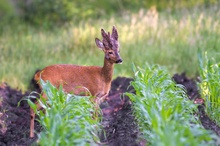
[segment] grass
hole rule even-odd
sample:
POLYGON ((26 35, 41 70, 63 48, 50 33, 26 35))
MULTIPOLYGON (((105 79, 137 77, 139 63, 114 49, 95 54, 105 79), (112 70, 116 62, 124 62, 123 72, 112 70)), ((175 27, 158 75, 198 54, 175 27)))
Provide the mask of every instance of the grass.
POLYGON ((207 52, 205 53, 199 53, 199 68, 201 80, 201 82, 199 82, 200 91, 202 96, 205 101, 206 109, 206 111, 210 118, 214 121, 219 125, 220 125, 220 114, 219 116, 220 110, 220 68, 220 63, 216 63, 216 62, 213 58, 211 59, 210 60, 207 56, 207 52))
POLYGON ((69 94, 65 94, 61 87, 58 89, 53 86, 48 82, 41 81, 41 83, 44 93, 46 93, 48 100, 46 101, 42 98, 38 100, 42 107, 45 112, 41 111, 37 111, 37 107, 31 100, 32 95, 27 98, 28 103, 31 107, 39 117, 39 123, 43 126, 44 130, 38 135, 39 139, 39 145, 46 145, 50 144, 51 146, 66 145, 66 146, 79 145, 88 146, 97 144, 99 141, 98 133, 100 130, 99 118, 93 113, 99 112, 95 103, 90 101, 92 97, 85 97, 77 96, 69 94))
POLYGON ((10 86, 22 89, 23 91, 28 90, 29 83, 35 71, 51 64, 64 63, 69 63, 81 65, 95 65, 102 66, 104 55, 95 45, 95 37, 101 38, 100 29, 102 27, 106 30, 111 30, 113 25, 117 27, 119 34, 119 39, 121 46, 121 56, 124 61, 122 65, 115 65, 115 73, 114 77, 119 76, 134 76, 130 65, 133 63, 140 65, 147 63, 152 64, 159 64, 167 67, 171 74, 184 71, 190 76, 194 76, 198 73, 197 50, 206 51, 218 61, 220 60, 215 54, 219 52, 220 40, 220 19, 219 21, 220 14, 218 4, 206 8, 202 7, 198 7, 188 10, 180 10, 173 13, 168 11, 158 12, 153 8, 148 10, 141 10, 136 14, 127 14, 118 18, 114 17, 108 20, 83 20, 77 24, 71 23, 59 28, 55 28, 51 31, 34 28, 23 23, 10 26, 4 26, 0 35, 0 82, 7 82, 10 86))
POLYGON ((166 69, 156 65, 152 66, 148 66, 143 69, 134 67, 135 75, 135 80, 130 84, 135 88, 136 94, 128 94, 133 103, 134 110, 134 114, 136 118, 139 128, 142 133, 143 138, 147 141, 149 145, 158 146, 184 146, 188 145, 192 146, 205 145, 215 145, 214 140, 216 136, 205 130, 199 123, 198 119, 193 116, 197 109, 195 104, 191 101, 187 99, 187 96, 182 86, 178 85, 172 81, 170 76, 166 69))

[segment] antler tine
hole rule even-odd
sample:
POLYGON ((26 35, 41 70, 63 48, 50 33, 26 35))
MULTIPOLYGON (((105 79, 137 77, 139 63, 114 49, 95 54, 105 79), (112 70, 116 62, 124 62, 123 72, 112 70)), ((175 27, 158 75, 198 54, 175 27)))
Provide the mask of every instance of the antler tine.
POLYGON ((104 45, 108 45, 110 42, 110 34, 108 34, 103 30, 105 29, 101 29, 101 33, 103 38, 103 43, 104 45))
POLYGON ((118 34, 117 30, 115 26, 113 26, 112 31, 112 35, 110 36, 116 40, 118 40, 118 34))
POLYGON ((112 29, 116 30, 116 28, 114 24, 112 29))
POLYGON ((106 38, 107 35, 104 29, 101 29, 101 33, 103 38, 106 38))

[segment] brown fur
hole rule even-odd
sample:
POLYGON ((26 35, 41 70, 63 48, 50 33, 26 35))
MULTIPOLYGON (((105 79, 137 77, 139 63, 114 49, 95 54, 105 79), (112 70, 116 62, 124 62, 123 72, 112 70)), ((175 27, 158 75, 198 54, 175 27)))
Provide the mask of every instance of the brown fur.
POLYGON ((49 66, 40 71, 35 74, 35 80, 39 83, 40 78, 45 81, 50 81, 51 84, 58 88, 61 84, 65 92, 74 94, 79 95, 88 95, 90 94, 99 98, 104 96, 107 95, 110 89, 113 71, 114 64, 109 62, 105 59, 103 67, 93 66, 80 66, 68 64, 60 64, 49 66))

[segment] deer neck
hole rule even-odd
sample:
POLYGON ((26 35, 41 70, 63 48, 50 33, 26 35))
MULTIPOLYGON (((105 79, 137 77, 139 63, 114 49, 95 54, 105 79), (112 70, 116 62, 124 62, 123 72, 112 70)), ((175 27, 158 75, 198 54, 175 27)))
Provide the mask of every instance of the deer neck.
POLYGON ((111 82, 113 74, 114 67, 114 63, 112 63, 107 59, 105 57, 104 62, 104 64, 102 70, 102 76, 104 81, 107 82, 111 82))

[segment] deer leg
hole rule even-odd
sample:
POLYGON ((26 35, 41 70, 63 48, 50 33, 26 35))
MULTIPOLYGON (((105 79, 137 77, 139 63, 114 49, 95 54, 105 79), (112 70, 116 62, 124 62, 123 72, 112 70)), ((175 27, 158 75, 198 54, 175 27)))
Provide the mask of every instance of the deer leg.
POLYGON ((95 108, 94 106, 95 110, 95 112, 91 114, 93 114, 92 118, 97 120, 96 116, 97 118, 99 116, 99 112, 98 112, 100 109, 99 105, 105 100, 108 95, 109 94, 97 94, 95 98, 93 99, 95 104, 95 108))
POLYGON ((34 136, 34 127, 35 113, 34 111, 31 107, 30 110, 30 119, 31 117, 30 124, 30 137, 33 138, 34 136))
POLYGON ((99 105, 104 101, 105 101, 108 96, 108 94, 104 94, 100 96, 99 94, 98 94, 95 99, 96 104, 99 105))
MULTIPOLYGON (((34 127, 35 113, 33 109, 31 107, 30 109, 30 137, 33 138, 34 136, 34 127)), ((41 109, 41 105, 40 104, 36 102, 35 104, 37 105, 37 110, 40 110, 41 109)), ((42 97, 45 98, 46 98, 46 95, 43 93, 42 97)))

